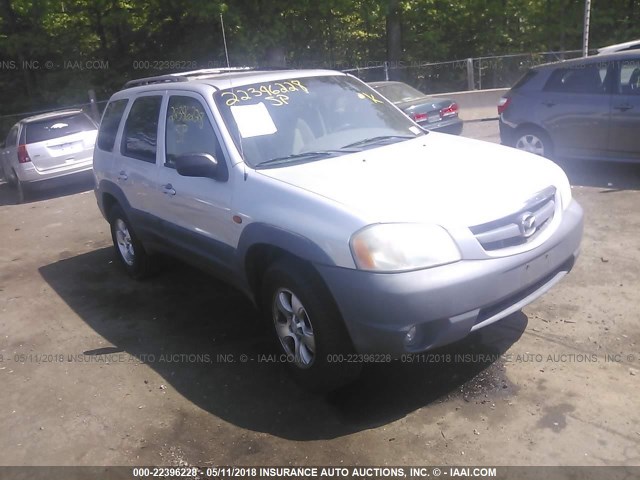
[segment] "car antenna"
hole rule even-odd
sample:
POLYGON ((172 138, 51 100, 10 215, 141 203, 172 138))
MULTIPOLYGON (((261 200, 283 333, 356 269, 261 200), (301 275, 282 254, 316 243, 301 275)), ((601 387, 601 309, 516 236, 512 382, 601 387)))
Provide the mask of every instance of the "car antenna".
MULTIPOLYGON (((225 32, 224 26, 223 15, 220 11, 220 17, 222 34, 225 53, 227 68, 230 68, 230 64, 229 60, 228 51, 225 32)), ((239 139, 240 155, 244 160, 244 153, 243 148, 242 135, 238 132, 239 139)), ((230 78, 229 83, 233 93, 233 86, 230 78)), ((246 168, 245 171, 244 180, 246 181, 247 177, 246 168)))
POLYGON ((221 11, 220 16, 221 24, 223 40, 224 47, 225 53, 226 58, 227 68, 230 68, 230 65, 228 53, 226 38, 224 26, 223 15, 221 11))

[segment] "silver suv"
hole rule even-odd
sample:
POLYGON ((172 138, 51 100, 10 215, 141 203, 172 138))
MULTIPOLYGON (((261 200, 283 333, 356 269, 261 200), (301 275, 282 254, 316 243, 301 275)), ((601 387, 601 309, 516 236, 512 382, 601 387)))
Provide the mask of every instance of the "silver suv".
POLYGON ((578 254, 582 233, 582 209, 573 199, 566 175, 556 164, 537 156, 496 145, 424 130, 367 85, 351 76, 331 71, 230 71, 191 72, 132 81, 112 97, 103 116, 94 156, 97 202, 110 227, 117 257, 132 277, 143 277, 149 270, 154 253, 171 254, 204 269, 240 288, 266 315, 294 375, 313 388, 329 390, 353 378, 367 354, 389 359, 451 343, 522 308, 553 286, 571 269, 578 254))
POLYGON ((498 105, 500 136, 503 144, 558 160, 569 159, 629 162, 640 162, 640 51, 634 50, 570 60, 533 67, 502 97, 498 105))

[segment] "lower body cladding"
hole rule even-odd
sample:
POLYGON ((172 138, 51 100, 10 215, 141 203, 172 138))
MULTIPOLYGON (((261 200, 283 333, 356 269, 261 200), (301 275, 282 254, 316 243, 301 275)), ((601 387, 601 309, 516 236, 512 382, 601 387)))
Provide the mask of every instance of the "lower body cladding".
POLYGON ((530 251, 510 256, 479 260, 464 260, 444 266, 401 273, 375 273, 334 267, 318 266, 318 270, 329 288, 343 317, 355 348, 360 353, 390 353, 394 355, 424 351, 460 340, 472 332, 514 313, 546 292, 571 270, 578 255, 583 229, 583 211, 576 201, 572 201, 556 231, 544 244, 530 251))

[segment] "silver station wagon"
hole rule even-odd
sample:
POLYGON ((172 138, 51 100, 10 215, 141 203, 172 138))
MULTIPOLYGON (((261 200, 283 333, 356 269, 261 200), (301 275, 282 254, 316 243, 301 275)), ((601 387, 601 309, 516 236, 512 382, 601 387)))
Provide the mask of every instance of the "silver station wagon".
POLYGON ((92 168, 93 149, 97 133, 97 126, 90 117, 81 110, 67 110, 43 114, 26 118, 15 124, 10 130, 0 151, 0 166, 7 181, 18 190, 20 198, 24 198, 25 189, 30 185, 48 180, 89 170, 92 168))

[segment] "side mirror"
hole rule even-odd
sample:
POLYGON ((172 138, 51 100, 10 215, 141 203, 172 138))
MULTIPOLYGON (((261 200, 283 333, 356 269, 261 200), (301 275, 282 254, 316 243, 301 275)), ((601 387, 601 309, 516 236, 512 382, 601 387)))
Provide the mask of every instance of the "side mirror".
POLYGON ((205 153, 191 153, 189 154, 184 154, 177 157, 176 156, 175 163, 178 174, 189 177, 205 177, 215 179, 217 179, 218 169, 218 162, 212 155, 205 153))

